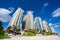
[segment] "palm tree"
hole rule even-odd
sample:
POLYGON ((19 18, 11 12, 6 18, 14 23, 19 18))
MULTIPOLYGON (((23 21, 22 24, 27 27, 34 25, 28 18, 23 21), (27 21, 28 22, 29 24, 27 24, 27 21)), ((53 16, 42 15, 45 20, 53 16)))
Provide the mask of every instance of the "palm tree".
POLYGON ((9 32, 11 28, 12 30, 12 28, 13 27, 9 26, 6 31, 9 32))
POLYGON ((17 27, 18 26, 14 26, 13 31, 15 31, 16 33, 17 27))
POLYGON ((17 28, 17 32, 19 33, 20 32, 20 28, 17 28))

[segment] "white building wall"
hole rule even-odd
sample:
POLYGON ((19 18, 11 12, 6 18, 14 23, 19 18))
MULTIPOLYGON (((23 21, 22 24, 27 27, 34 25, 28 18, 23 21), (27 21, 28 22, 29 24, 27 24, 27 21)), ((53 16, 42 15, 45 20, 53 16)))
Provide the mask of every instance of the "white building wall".
POLYGON ((46 21, 43 21, 43 27, 46 32, 51 32, 51 29, 46 21))
POLYGON ((42 25, 42 19, 40 17, 36 17, 35 19, 34 26, 35 24, 35 29, 39 29, 39 32, 43 30, 43 25, 42 27, 43 23, 42 25))
POLYGON ((13 27, 13 25, 19 26, 19 22, 20 22, 24 11, 19 7, 13 15, 9 23, 8 27, 11 26, 13 27))
POLYGON ((32 13, 27 12, 27 14, 24 18, 24 20, 26 23, 26 28, 24 29, 33 29, 34 27, 33 15, 32 13))

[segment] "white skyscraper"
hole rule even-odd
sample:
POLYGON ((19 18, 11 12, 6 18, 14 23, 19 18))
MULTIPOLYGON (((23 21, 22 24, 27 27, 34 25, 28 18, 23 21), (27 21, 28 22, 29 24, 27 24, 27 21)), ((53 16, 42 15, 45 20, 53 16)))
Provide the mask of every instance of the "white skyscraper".
POLYGON ((51 29, 46 21, 43 21, 43 29, 47 32, 51 32, 51 29))
POLYGON ((33 13, 32 11, 28 11, 26 16, 24 18, 25 24, 26 22, 25 29, 33 29, 34 25, 33 16, 32 12, 33 13))
POLYGON ((52 33, 56 33, 54 27, 52 23, 49 23, 49 25, 51 29, 52 33))
POLYGON ((42 19, 40 17, 36 17, 34 23, 34 25, 35 29, 39 29, 39 33, 40 32, 43 30, 42 19))
POLYGON ((24 10, 23 10, 19 7, 13 15, 10 21, 8 26, 13 26, 11 27, 16 26, 20 26, 20 25, 22 18, 22 17, 24 10))

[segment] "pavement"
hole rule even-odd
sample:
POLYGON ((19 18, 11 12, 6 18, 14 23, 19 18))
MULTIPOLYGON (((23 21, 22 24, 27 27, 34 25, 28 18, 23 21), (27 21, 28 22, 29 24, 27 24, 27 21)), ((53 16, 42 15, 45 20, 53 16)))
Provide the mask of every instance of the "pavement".
POLYGON ((17 35, 16 36, 12 35, 14 36, 11 36, 11 38, 5 39, 0 39, 1 40, 60 40, 60 37, 56 35, 54 36, 55 35, 51 36, 44 36, 40 35, 39 37, 39 35, 35 36, 31 36, 29 37, 17 35))

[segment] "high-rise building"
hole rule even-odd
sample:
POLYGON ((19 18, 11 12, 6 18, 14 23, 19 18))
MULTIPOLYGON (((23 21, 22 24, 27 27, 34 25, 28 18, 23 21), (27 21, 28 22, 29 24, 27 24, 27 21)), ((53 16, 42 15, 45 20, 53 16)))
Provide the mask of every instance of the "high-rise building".
POLYGON ((22 17, 24 10, 23 10, 19 7, 13 15, 10 21, 8 26, 13 26, 11 27, 16 26, 20 26, 22 18, 22 17))
POLYGON ((25 29, 33 29, 34 25, 33 16, 32 12, 33 13, 32 11, 28 11, 26 17, 25 15, 24 20, 26 24, 25 25, 25 29))
POLYGON ((51 29, 46 21, 43 21, 43 29, 47 32, 51 32, 51 29))
POLYGON ((36 17, 34 23, 35 30, 36 29, 40 30, 39 31, 40 33, 43 29, 42 20, 40 17, 36 17))
POLYGON ((51 29, 51 31, 52 33, 56 33, 54 27, 52 23, 49 23, 49 25, 51 29))

